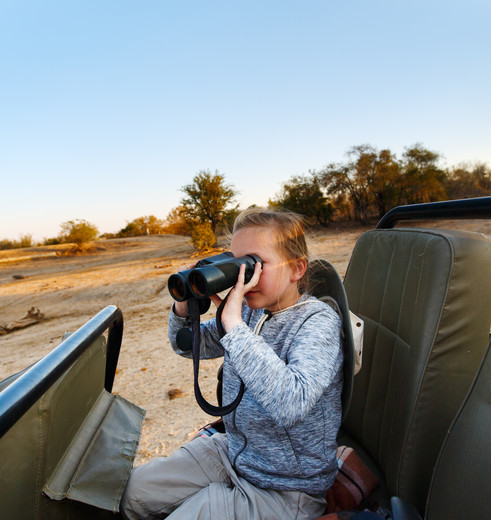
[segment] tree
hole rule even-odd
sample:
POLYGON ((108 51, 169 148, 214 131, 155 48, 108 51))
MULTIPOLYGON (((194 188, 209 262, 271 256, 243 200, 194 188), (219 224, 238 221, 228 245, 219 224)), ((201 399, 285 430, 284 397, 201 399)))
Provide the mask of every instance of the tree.
POLYGON ((453 168, 448 172, 445 185, 447 194, 450 199, 460 199, 473 197, 486 196, 491 193, 491 171, 485 163, 478 163, 473 166, 463 164, 453 168))
POLYGON ((424 148, 419 142, 411 147, 407 148, 403 155, 401 183, 401 203, 406 204, 410 204, 428 202, 442 200, 446 198, 445 186, 446 172, 437 166, 441 155, 424 148))
POLYGON ((225 177, 217 171, 213 175, 208 171, 201 170, 194 178, 192 184, 185 185, 181 190, 186 194, 181 200, 181 202, 186 219, 192 221, 196 220, 202 223, 209 223, 213 234, 216 235, 216 231, 218 226, 226 221, 230 213, 237 210, 237 205, 230 209, 230 206, 234 201, 236 193, 233 187, 225 184, 225 177))
POLYGON ((352 147, 347 153, 348 160, 344 163, 330 164, 320 173, 322 181, 336 208, 336 201, 348 201, 355 219, 362 223, 377 214, 380 219, 388 210, 397 205, 440 200, 445 197, 445 184, 446 172, 438 167, 439 154, 425 149, 420 143, 406 149, 401 162, 387 149, 377 151, 372 145, 361 145, 352 147))
POLYGON ((193 223, 186 218, 186 209, 182 205, 171 209, 164 222, 163 233, 167 234, 182 235, 186 236, 192 234, 193 223))
POLYGON ((89 242, 96 239, 98 236, 99 232, 96 226, 82 219, 77 219, 68 221, 61 224, 61 232, 59 238, 62 243, 74 243, 80 247, 89 242))
POLYGON ((337 198, 344 196, 350 200, 354 215, 355 220, 364 223, 368 219, 369 211, 372 201, 371 190, 371 186, 376 173, 376 168, 377 152, 371 145, 360 145, 352 147, 347 153, 348 160, 346 163, 332 164, 328 165, 324 170, 320 172, 320 177, 324 186, 327 190, 327 194, 337 198))
POLYGON ((387 211, 400 204, 400 200, 401 192, 400 188, 401 174, 401 166, 393 154, 387 148, 379 152, 375 161, 375 174, 372 180, 370 190, 374 205, 376 206, 379 218, 383 217, 387 211))
POLYGON ((320 225, 327 225, 332 215, 333 211, 332 207, 322 189, 319 175, 315 172, 309 172, 309 176, 292 176, 289 181, 283 184, 282 191, 275 199, 269 201, 270 206, 282 208, 290 210, 305 216, 320 225))

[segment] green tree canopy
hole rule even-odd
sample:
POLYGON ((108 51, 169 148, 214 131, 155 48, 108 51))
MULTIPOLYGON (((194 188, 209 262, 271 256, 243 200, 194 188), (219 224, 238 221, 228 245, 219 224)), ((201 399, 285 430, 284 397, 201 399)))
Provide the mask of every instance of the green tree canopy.
POLYGON ((342 197, 343 195, 350 200, 354 213, 354 219, 364 223, 367 219, 372 201, 371 187, 377 172, 376 166, 377 162, 377 153, 374 147, 370 145, 359 145, 351 148, 347 153, 348 161, 344 163, 330 164, 320 173, 323 183, 327 190, 328 195, 335 197, 342 197))
POLYGON ((433 152, 425 148, 419 143, 405 149, 402 161, 401 194, 401 202, 404 204, 410 204, 428 202, 442 200, 446 198, 445 186, 446 176, 446 172, 437 165, 441 157, 437 152, 433 152))
POLYGON ((194 178, 192 183, 181 188, 185 195, 181 200, 183 208, 183 212, 187 220, 210 224, 213 234, 216 235, 217 227, 227 221, 230 214, 237 212, 237 206, 231 207, 234 202, 236 194, 233 186, 225 184, 225 177, 217 171, 212 175, 209 171, 201 170, 194 178))
POLYGON ((354 219, 363 223, 376 214, 379 218, 396 205, 441 200, 446 196, 445 184, 446 180, 446 172, 438 166, 440 155, 424 148, 420 143, 406 149, 401 162, 387 148, 379 151, 370 145, 355 146, 348 150, 346 162, 331 164, 320 172, 320 177, 335 208, 347 202, 353 213, 354 219))
POLYGON ((375 173, 371 181, 370 189, 371 195, 371 202, 377 209, 378 217, 381 218, 386 212, 400 203, 400 189, 401 167, 400 163, 388 149, 384 149, 379 152, 374 160, 374 169, 375 173))
POLYGON ((315 172, 309 172, 309 176, 294 176, 288 181, 283 184, 282 190, 275 199, 269 200, 269 205, 273 207, 284 208, 305 216, 317 224, 322 225, 327 225, 332 215, 333 211, 332 207, 323 191, 319 175, 315 172))

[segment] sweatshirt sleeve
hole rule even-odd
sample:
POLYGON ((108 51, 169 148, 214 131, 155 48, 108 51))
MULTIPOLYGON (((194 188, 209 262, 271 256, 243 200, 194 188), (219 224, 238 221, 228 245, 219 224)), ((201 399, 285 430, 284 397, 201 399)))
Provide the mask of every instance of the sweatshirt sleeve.
POLYGON ((326 389, 338 379, 343 360, 343 354, 341 344, 341 326, 339 317, 333 313, 322 311, 312 315, 303 322, 292 341, 286 362, 280 359, 262 337, 254 334, 245 323, 239 324, 223 337, 221 342, 227 352, 236 371, 244 382, 246 387, 256 400, 280 426, 290 427, 302 419, 310 412, 326 389))
MULTIPOLYGON (((201 333, 200 346, 200 359, 210 359, 220 357, 224 355, 223 345, 221 345, 215 319, 212 319, 200 324, 201 333)), ((172 308, 169 315, 168 326, 168 336, 172 347, 175 352, 180 355, 187 358, 192 358, 192 351, 183 351, 177 346, 176 337, 180 329, 185 327, 190 328, 190 325, 186 319, 178 316, 174 313, 172 308)))

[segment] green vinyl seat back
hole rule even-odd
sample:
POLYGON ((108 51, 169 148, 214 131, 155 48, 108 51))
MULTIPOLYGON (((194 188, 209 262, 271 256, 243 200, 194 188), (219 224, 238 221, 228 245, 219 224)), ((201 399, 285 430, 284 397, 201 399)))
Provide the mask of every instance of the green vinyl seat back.
MULTIPOLYGON (((33 519, 37 520, 110 519, 119 509, 119 499, 131 467, 141 428, 142 411, 121 398, 108 392, 104 387, 106 367, 106 338, 100 335, 68 370, 63 373, 54 383, 0 439, 0 517, 5 520, 33 519)), ((8 387, 17 377, 10 377, 2 387, 8 387)))
POLYGON ((436 520, 444 518, 465 518, 480 519, 489 518, 491 514, 491 480, 490 476, 491 460, 491 350, 489 346, 486 354, 470 390, 447 435, 436 464, 428 498, 425 519, 436 520))
MULTIPOLYGON (((428 520, 438 520, 444 518, 458 518, 489 519, 491 510, 491 480, 488 475, 491 464, 491 447, 489 441, 491 426, 491 342, 470 389, 448 432, 436 462, 429 491, 424 518, 428 520)), ((421 516, 411 503, 396 496, 391 498, 392 513, 394 520, 421 520, 421 516)))
POLYGON ((414 504, 420 512, 424 511, 433 468, 446 433, 466 394, 488 343, 491 311, 491 246, 488 237, 478 233, 445 230, 401 229, 378 229, 364 233, 358 240, 348 267, 344 282, 350 309, 364 320, 365 330, 362 368, 354 378, 351 406, 342 428, 339 441, 354 447, 381 479, 385 497, 397 495, 414 504))

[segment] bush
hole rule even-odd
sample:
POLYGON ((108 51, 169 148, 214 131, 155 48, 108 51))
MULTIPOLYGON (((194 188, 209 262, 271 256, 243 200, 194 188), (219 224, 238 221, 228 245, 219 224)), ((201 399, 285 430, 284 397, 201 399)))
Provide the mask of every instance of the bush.
POLYGON ((21 235, 18 243, 20 248, 28 248, 33 246, 32 235, 30 234, 24 234, 26 235, 21 235))
POLYGON ((126 227, 120 230, 116 237, 123 238, 140 236, 161 234, 164 232, 165 224, 163 220, 159 219, 153 215, 139 217, 127 223, 126 227))
POLYGON ((214 233, 211 225, 208 221, 204 223, 197 223, 193 228, 191 236, 191 241, 195 249, 200 252, 209 250, 215 245, 216 241, 216 237, 214 233))
POLYGON ((215 235, 218 226, 224 223, 230 213, 237 210, 237 206, 231 208, 230 206, 234 201, 236 193, 233 187, 225 184, 225 177, 217 171, 213 175, 208 171, 202 170, 194 178, 192 184, 186 185, 180 189, 185 193, 185 197, 181 199, 181 206, 184 219, 191 222, 196 221, 209 223, 212 231, 215 235))
POLYGON ((0 250, 16 249, 21 248, 26 248, 33 247, 32 236, 31 234, 26 234, 20 236, 19 240, 12 240, 4 239, 0 241, 0 250))
POLYGON ((54 245, 58 245, 62 243, 62 240, 58 237, 54 237, 50 238, 44 238, 43 241, 43 245, 46 246, 54 245))
POLYGON ((0 250, 7 250, 15 248, 15 242, 11 240, 7 239, 2 239, 0 242, 0 250))
POLYGON ((97 239, 99 232, 96 226, 93 225, 82 219, 77 219, 62 223, 61 226, 62 230, 60 234, 60 240, 64 243, 73 243, 80 247, 89 242, 97 239))

